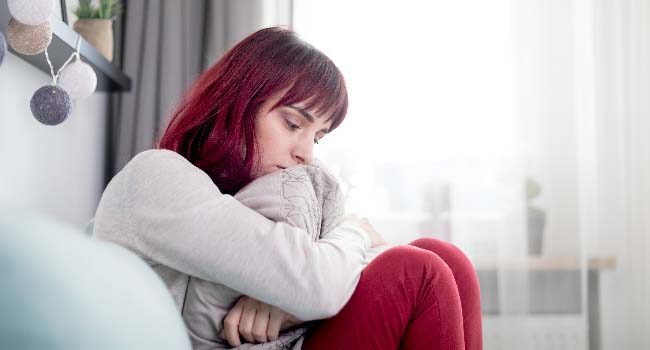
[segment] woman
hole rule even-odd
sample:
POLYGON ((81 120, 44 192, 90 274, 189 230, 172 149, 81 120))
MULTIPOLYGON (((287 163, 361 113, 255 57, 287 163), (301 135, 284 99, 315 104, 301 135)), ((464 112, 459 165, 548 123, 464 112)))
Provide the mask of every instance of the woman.
MULTIPOLYGON (((289 168, 313 164, 313 146, 340 125, 347 112, 347 92, 340 71, 325 55, 297 38, 293 32, 278 28, 267 28, 252 34, 226 53, 216 64, 201 75, 182 100, 160 142, 158 149, 144 152, 134 157, 106 188, 96 213, 95 236, 126 246, 144 258, 165 282, 175 299, 186 323, 196 322, 193 315, 185 314, 189 288, 193 279, 223 285, 244 295, 231 305, 220 327, 223 344, 246 347, 262 347, 278 337, 280 330, 318 320, 305 336, 290 344, 278 345, 277 349, 481 349, 481 313, 478 282, 473 268, 465 256, 454 246, 435 239, 420 239, 409 245, 389 248, 368 222, 349 216, 333 228, 330 234, 314 241, 300 228, 284 222, 275 222, 239 202, 234 196, 249 183, 289 168), (386 250, 374 259, 370 257, 372 249, 386 250)), ((198 336, 188 329, 195 347, 201 347, 198 336)))

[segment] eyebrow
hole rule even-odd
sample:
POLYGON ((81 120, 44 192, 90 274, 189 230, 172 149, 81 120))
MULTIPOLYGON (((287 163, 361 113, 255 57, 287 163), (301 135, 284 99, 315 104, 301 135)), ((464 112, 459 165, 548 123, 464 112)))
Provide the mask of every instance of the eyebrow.
MULTIPOLYGON (((300 113, 305 119, 311 123, 313 123, 315 119, 315 118, 304 109, 296 106, 290 105, 288 105, 288 107, 300 113)), ((325 128, 326 129, 319 130, 325 133, 329 133, 329 129, 325 128)))

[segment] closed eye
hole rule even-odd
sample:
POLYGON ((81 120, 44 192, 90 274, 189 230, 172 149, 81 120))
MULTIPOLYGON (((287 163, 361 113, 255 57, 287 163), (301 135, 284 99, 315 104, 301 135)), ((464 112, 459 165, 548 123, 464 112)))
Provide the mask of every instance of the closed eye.
POLYGON ((300 129, 300 126, 288 120, 285 120, 287 125, 290 130, 296 130, 300 129))
MULTIPOLYGON (((291 131, 293 131, 301 129, 301 127, 287 119, 285 119, 287 126, 291 131)), ((319 144, 319 139, 314 139, 314 143, 317 144, 319 144)))

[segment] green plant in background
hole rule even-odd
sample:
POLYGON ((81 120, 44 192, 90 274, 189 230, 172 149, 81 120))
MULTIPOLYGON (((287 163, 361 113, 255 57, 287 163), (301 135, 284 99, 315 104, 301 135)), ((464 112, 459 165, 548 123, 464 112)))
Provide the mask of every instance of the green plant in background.
POLYGON ((80 0, 78 1, 78 5, 73 11, 77 18, 93 18, 93 9, 91 6, 90 0, 80 0))
POLYGON ((99 6, 95 6, 91 4, 91 0, 78 0, 78 6, 74 10, 75 15, 79 18, 112 19, 121 14, 122 10, 122 5, 121 0, 99 0, 99 6))
POLYGON ((122 9, 121 0, 100 0, 100 5, 98 9, 99 17, 102 18, 113 18, 119 15, 122 9))

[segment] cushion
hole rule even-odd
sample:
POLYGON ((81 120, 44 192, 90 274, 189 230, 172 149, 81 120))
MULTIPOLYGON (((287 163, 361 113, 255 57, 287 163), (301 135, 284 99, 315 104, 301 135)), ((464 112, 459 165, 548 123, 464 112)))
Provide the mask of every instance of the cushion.
POLYGON ((172 298, 164 284, 145 262, 124 248, 110 243, 92 240, 80 231, 39 215, 4 209, 0 218, 0 264, 2 279, 0 292, 0 349, 191 349, 183 323, 172 298))

